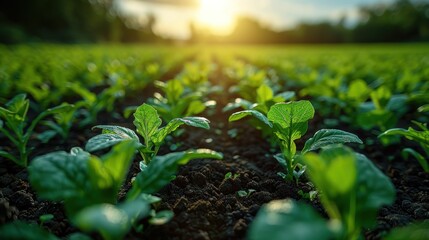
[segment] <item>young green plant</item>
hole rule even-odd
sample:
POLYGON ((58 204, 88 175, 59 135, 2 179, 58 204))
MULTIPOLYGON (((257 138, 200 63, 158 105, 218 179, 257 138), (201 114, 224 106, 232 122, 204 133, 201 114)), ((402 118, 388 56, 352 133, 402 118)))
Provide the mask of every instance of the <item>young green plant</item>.
POLYGON ((183 124, 190 126, 208 129, 210 128, 208 119, 201 117, 188 117, 172 119, 166 126, 161 127, 162 121, 158 114, 156 109, 150 105, 146 104, 139 106, 134 114, 134 122, 133 122, 137 129, 137 133, 143 138, 142 144, 137 134, 132 130, 124 127, 108 125, 100 125, 93 127, 103 129, 103 133, 88 140, 85 149, 91 152, 109 147, 126 140, 132 140, 138 143, 138 150, 142 157, 144 165, 148 165, 157 154, 166 137, 171 133, 177 130, 183 124))
POLYGON ((415 150, 411 148, 405 148, 401 151, 404 158, 408 158, 409 154, 416 158, 425 172, 429 172, 429 134, 429 130, 426 125, 418 122, 413 122, 420 130, 416 130, 411 127, 407 129, 397 128, 390 129, 379 135, 379 138, 382 138, 386 136, 397 135, 406 137, 406 138, 419 144, 423 150, 426 156, 424 156, 415 150))
POLYGON ((229 117, 230 122, 239 120, 247 116, 252 116, 271 129, 271 135, 277 142, 281 149, 281 153, 274 156, 285 170, 285 173, 278 173, 283 178, 289 180, 298 180, 305 170, 305 166, 296 161, 297 156, 334 144, 345 143, 363 143, 356 135, 341 130, 333 129, 322 129, 316 132, 313 137, 306 141, 304 147, 301 151, 297 151, 295 141, 301 138, 307 132, 308 126, 308 120, 312 119, 314 115, 314 109, 312 105, 309 101, 304 100, 302 101, 294 101, 286 103, 277 103, 270 108, 266 116, 260 112, 253 110, 247 110, 236 112, 229 117))
POLYGON ((10 160, 21 166, 26 167, 28 163, 28 157, 32 150, 32 149, 27 146, 29 141, 33 134, 35 128, 42 119, 48 116, 64 112, 70 110, 74 106, 67 104, 63 104, 53 108, 48 109, 42 112, 33 120, 28 127, 28 121, 27 114, 29 109, 30 101, 26 98, 26 94, 19 94, 6 103, 4 107, 0 107, 0 132, 10 140, 10 141, 19 152, 19 157, 15 156, 11 151, 0 150, 0 156, 1 156, 10 160))
POLYGON ((395 189, 389 178, 376 168, 374 164, 366 157, 342 146, 337 146, 322 150, 320 154, 310 153, 303 155, 301 160, 308 166, 307 174, 316 187, 321 192, 320 199, 322 204, 329 217, 329 221, 322 217, 309 205, 302 203, 298 203, 293 200, 275 200, 262 207, 252 224, 249 233, 249 239, 253 240, 266 239, 296 239, 300 240, 321 239, 355 240, 363 238, 361 234, 362 229, 371 227, 375 224, 378 210, 383 206, 393 203, 395 196, 395 189))

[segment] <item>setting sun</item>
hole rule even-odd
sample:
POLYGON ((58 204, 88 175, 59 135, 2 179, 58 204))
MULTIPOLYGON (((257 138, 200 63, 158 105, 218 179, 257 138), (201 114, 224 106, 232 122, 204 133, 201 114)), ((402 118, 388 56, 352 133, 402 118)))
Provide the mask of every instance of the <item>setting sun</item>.
POLYGON ((232 8, 230 0, 200 0, 200 6, 197 20, 198 20, 199 25, 203 26, 208 28, 216 33, 225 34, 231 31, 233 23, 234 17, 231 10, 232 8))

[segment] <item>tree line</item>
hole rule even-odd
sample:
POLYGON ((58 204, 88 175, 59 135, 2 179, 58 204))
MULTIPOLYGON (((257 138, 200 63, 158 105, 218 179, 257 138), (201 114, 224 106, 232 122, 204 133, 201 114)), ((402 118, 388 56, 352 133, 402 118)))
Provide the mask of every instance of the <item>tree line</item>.
MULTIPOLYGON (((141 23, 135 18, 121 14, 117 11, 116 0, 16 0, 16 1, 0 1, 0 42, 5 43, 36 42, 40 41, 77 43, 82 42, 163 42, 170 41, 157 36, 152 30, 156 20, 155 16, 148 15, 145 22, 141 23)), ((191 24, 191 35, 188 42, 193 43, 205 42, 210 43, 308 43, 338 43, 361 42, 410 42, 429 41, 429 2, 422 0, 398 0, 392 3, 363 6, 359 8, 359 18, 356 24, 351 27, 345 25, 346 19, 342 18, 336 22, 324 21, 315 23, 303 22, 290 29, 282 31, 275 31, 263 25, 255 19, 250 17, 241 17, 237 19, 235 29, 232 33, 226 36, 217 36, 204 29, 198 28, 191 24)))

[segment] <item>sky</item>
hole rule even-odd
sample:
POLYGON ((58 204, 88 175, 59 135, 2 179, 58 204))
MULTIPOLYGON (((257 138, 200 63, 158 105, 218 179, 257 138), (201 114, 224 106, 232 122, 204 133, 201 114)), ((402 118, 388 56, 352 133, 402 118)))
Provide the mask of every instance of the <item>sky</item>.
POLYGON ((358 18, 358 8, 363 5, 392 2, 394 0, 118 0, 118 5, 121 11, 127 14, 139 17, 143 23, 148 14, 154 14, 156 18, 155 33, 163 36, 184 39, 188 38, 190 34, 190 22, 194 22, 197 26, 201 26, 211 29, 212 32, 218 34, 228 34, 233 30, 235 17, 241 15, 251 16, 259 20, 261 24, 269 26, 273 29, 278 30, 286 29, 292 27, 298 23, 305 21, 309 22, 324 20, 339 20, 342 16, 346 16, 347 24, 353 24, 358 18))

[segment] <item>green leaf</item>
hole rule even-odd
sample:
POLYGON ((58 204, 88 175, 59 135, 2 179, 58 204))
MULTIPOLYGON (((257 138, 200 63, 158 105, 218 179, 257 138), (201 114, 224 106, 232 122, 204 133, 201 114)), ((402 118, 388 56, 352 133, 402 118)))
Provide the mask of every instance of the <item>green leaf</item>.
POLYGON ((104 189, 106 194, 105 198, 106 202, 116 202, 117 194, 125 179, 134 156, 136 149, 136 143, 133 141, 125 141, 115 146, 108 154, 101 157, 101 159, 94 156, 91 157, 88 163, 88 167, 90 179, 92 186, 95 186, 95 189, 104 189))
POLYGON ((177 102, 180 98, 184 91, 184 89, 183 85, 180 80, 176 79, 174 79, 169 81, 165 84, 164 91, 169 102, 177 102))
POLYGON ((21 161, 17 158, 14 155, 2 150, 0 150, 0 156, 8 159, 13 161, 19 165, 22 165, 21 161))
POLYGON ((148 215, 150 209, 148 203, 140 199, 137 199, 133 201, 123 203, 118 205, 104 204, 97 205, 86 208, 79 212, 73 219, 73 223, 81 229, 85 231, 97 231, 102 235, 104 239, 122 239, 129 231, 135 222, 148 215))
POLYGON ((332 148, 324 149, 320 154, 310 153, 304 155, 304 163, 307 164, 307 172, 310 178, 318 190, 322 191, 321 200, 323 205, 331 218, 341 221, 347 229, 348 238, 360 233, 362 227, 370 227, 375 223, 377 211, 381 206, 393 203, 395 193, 394 186, 387 177, 379 170, 363 155, 354 153, 352 150, 342 146, 337 146, 332 148))
POLYGON ((313 137, 307 140, 301 154, 304 154, 309 151, 313 151, 327 146, 335 144, 350 143, 358 143, 362 144, 363 142, 354 134, 344 131, 336 129, 321 129, 315 133, 313 137))
POLYGON ((427 240, 429 235, 429 223, 428 221, 424 221, 422 222, 421 222, 410 224, 404 227, 398 228, 393 229, 385 238, 387 240, 402 240, 406 239, 421 240, 427 240))
POLYGON ((74 232, 76 233, 73 233, 67 236, 66 240, 92 240, 92 238, 84 234, 79 232, 74 232))
POLYGON ((291 239, 298 240, 323 239, 334 239, 334 233, 329 229, 328 222, 324 219, 314 210, 309 206, 305 204, 296 202, 290 199, 286 200, 275 200, 263 206, 251 224, 248 236, 250 240, 266 240, 264 239, 277 240, 291 239))
POLYGON ((418 160, 418 161, 422 167, 425 172, 429 172, 429 164, 428 162, 421 154, 410 148, 404 148, 401 153, 403 158, 408 159, 408 156, 411 155, 418 160))
POLYGON ((429 104, 425 104, 427 105, 424 105, 418 108, 418 111, 421 112, 428 112, 429 110, 429 104))
POLYGON ((162 123, 162 121, 159 117, 157 111, 151 106, 147 104, 141 104, 143 105, 139 106, 134 114, 135 119, 133 123, 137 128, 137 132, 146 140, 144 141, 149 141, 156 132, 162 123))
POLYGON ((6 105, 8 110, 13 113, 18 115, 18 116, 22 118, 25 117, 28 111, 29 105, 29 101, 30 100, 26 99, 26 94, 19 94, 15 96, 15 97, 5 104, 6 105))
POLYGON ((358 177, 357 181, 356 208, 356 223, 358 226, 371 227, 376 223, 376 218, 378 210, 383 206, 393 204, 395 197, 395 188, 388 177, 381 172, 368 158, 361 154, 356 154, 358 177))
POLYGON ((179 165, 183 165, 193 159, 205 158, 218 159, 223 159, 223 154, 211 150, 205 149, 199 149, 191 151, 170 153, 166 155, 162 156, 158 156, 148 164, 150 165, 142 172, 138 174, 135 180, 131 190, 128 196, 130 199, 134 199, 142 193, 152 194, 158 191, 172 180, 172 176, 176 174, 179 165))
POLYGON ((13 240, 38 240, 42 239, 47 240, 60 240, 56 236, 43 229, 37 225, 32 224, 28 224, 20 221, 16 221, 5 225, 0 226, 0 235, 2 239, 13 240))
POLYGON ((271 88, 267 85, 266 84, 262 84, 257 90, 257 102, 260 103, 264 103, 272 99, 273 97, 273 92, 271 88))
POLYGON ((164 127, 158 130, 153 136, 151 140, 156 144, 160 144, 164 140, 167 135, 174 131, 180 126, 184 124, 191 126, 200 128, 209 129, 210 128, 209 123, 211 122, 207 119, 202 117, 186 117, 182 118, 176 118, 172 120, 164 127))
POLYGON ((304 100, 300 101, 285 103, 278 103, 272 106, 268 114, 268 119, 274 123, 279 124, 283 128, 294 128, 294 125, 301 123, 305 123, 314 117, 314 109, 312 105, 309 101, 304 100))
POLYGON ((302 101, 293 102, 285 103, 278 103, 272 106, 269 111, 267 115, 268 119, 274 124, 274 132, 278 138, 285 142, 285 151, 287 151, 285 154, 289 155, 288 158, 292 158, 295 154, 296 148, 294 140, 301 138, 306 132, 308 127, 308 120, 312 119, 314 115, 314 109, 312 105, 309 101, 302 101))
POLYGON ((87 165, 90 155, 79 148, 75 148, 69 153, 62 151, 50 153, 42 156, 36 157, 31 163, 28 168, 30 181, 32 186, 41 198, 54 201, 61 201, 70 198, 77 198, 85 196, 86 192, 89 188, 89 185, 87 171, 87 165))
POLYGON ((238 98, 236 98, 233 103, 229 103, 224 107, 222 111, 225 112, 235 109, 242 107, 240 108, 244 109, 250 109, 252 107, 253 103, 244 99, 238 98))
MULTIPOLYGON (((309 153, 304 156, 304 161, 307 166, 307 171, 310 178, 317 188, 323 192, 323 195, 327 201, 334 201, 337 199, 349 194, 353 191, 357 181, 356 158, 354 152, 342 146, 336 146, 336 147, 325 149, 318 155, 314 153, 309 153)), ((332 217, 338 217, 334 213, 332 217)), ((327 209, 329 214, 329 209, 327 209)))
POLYGON ((359 80, 355 80, 350 83, 349 88, 347 94, 347 98, 354 100, 358 103, 360 103, 366 101, 371 91, 367 84, 364 80, 358 79, 359 80))
POLYGON ((380 135, 378 136, 380 137, 392 135, 399 135, 404 136, 409 139, 425 145, 429 147, 429 131, 417 131, 410 127, 408 130, 399 128, 396 128, 390 129, 386 131, 380 135))
POLYGON ((86 143, 85 149, 90 152, 96 151, 98 150, 107 148, 117 144, 123 141, 130 140, 134 140, 139 143, 139 139, 135 132, 132 130, 124 127, 107 125, 99 125, 92 128, 100 128, 111 133, 104 133, 96 136, 88 140, 87 145, 86 143))
POLYGON ((149 219, 149 223, 153 225, 162 225, 168 222, 174 217, 174 213, 172 211, 168 210, 164 210, 164 211, 157 212, 153 217, 149 219))
POLYGON ((190 102, 188 106, 186 111, 185 116, 190 116, 201 113, 202 112, 206 109, 206 105, 201 101, 200 100, 197 100, 190 102))
POLYGON ((232 114, 229 118, 229 122, 237 121, 247 116, 252 116, 259 120, 271 128, 273 127, 272 123, 268 120, 268 118, 261 113, 255 110, 243 110, 245 111, 240 111, 232 114))
POLYGON ((274 157, 283 168, 287 171, 289 171, 286 169, 288 169, 286 160, 283 155, 284 154, 277 154, 275 155, 274 156, 274 157))
POLYGON ((70 111, 75 108, 75 106, 71 104, 66 103, 62 103, 61 105, 51 108, 50 108, 45 111, 47 115, 48 114, 56 114, 64 112, 70 111))

